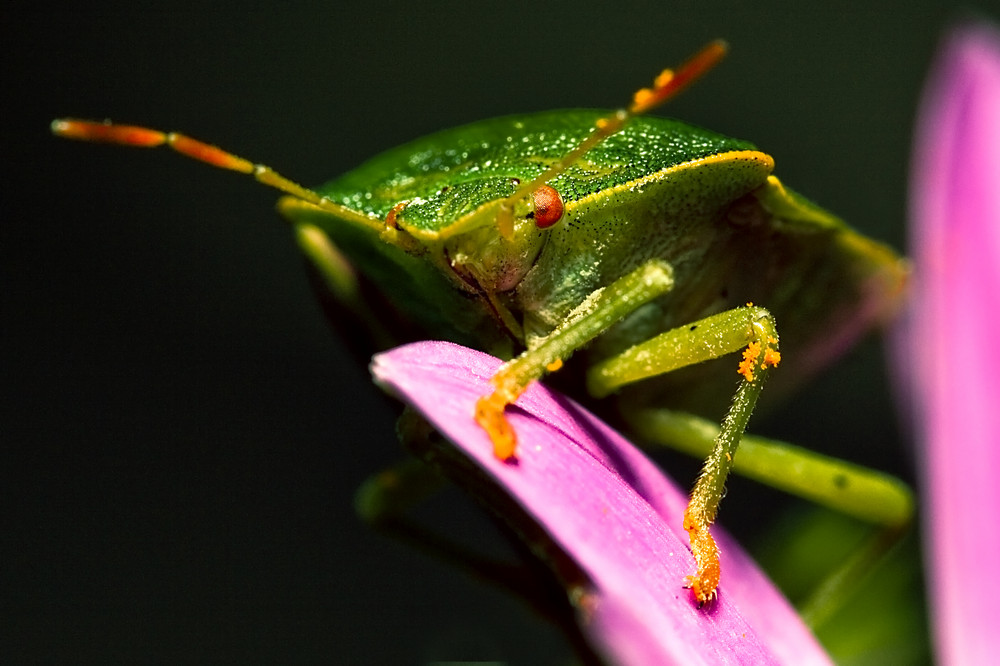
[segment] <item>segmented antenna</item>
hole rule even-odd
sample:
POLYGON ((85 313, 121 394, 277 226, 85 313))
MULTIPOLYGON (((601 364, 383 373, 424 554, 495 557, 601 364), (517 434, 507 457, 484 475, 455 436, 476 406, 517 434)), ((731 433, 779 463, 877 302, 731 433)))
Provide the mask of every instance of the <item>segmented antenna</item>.
POLYGON ((637 90, 629 106, 597 121, 594 130, 572 150, 531 181, 522 184, 509 196, 501 201, 497 215, 497 225, 502 236, 509 240, 513 238, 514 220, 514 207, 521 201, 565 171, 596 145, 621 130, 629 118, 646 113, 677 95, 721 61, 729 48, 723 40, 716 40, 708 44, 674 70, 666 69, 654 80, 653 87, 637 90))
MULTIPOLYGON (((253 176, 257 181, 319 207, 368 226, 373 226, 373 220, 365 215, 328 199, 284 177, 266 165, 257 164, 217 147, 176 132, 165 132, 145 127, 71 119, 56 119, 51 124, 52 132, 61 137, 86 141, 140 147, 157 147, 165 145, 186 156, 220 168, 227 169, 253 176)), ((597 121, 594 130, 578 145, 534 179, 519 186, 512 195, 500 201, 496 216, 496 224, 502 236, 509 240, 513 238, 515 205, 562 173, 596 145, 621 130, 628 118, 645 113, 675 96, 713 67, 723 58, 727 50, 725 42, 717 40, 710 43, 674 70, 666 69, 655 80, 652 88, 644 88, 636 92, 629 106, 597 121)))
POLYGON ((253 176, 257 181, 323 209, 335 212, 338 216, 350 218, 372 227, 372 219, 358 212, 324 197, 286 178, 270 167, 262 164, 257 164, 217 147, 176 132, 165 132, 145 127, 72 119, 58 119, 51 122, 51 132, 63 138, 144 148, 167 146, 183 155, 219 168, 226 169, 253 176))

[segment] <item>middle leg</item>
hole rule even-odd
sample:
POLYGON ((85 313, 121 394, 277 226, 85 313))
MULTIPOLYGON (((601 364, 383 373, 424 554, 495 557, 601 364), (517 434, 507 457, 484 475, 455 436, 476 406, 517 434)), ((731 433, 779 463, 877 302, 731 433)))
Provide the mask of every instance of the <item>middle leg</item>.
POLYGON ((602 397, 629 383, 743 350, 743 356, 737 371, 743 378, 693 489, 684 519, 684 528, 688 533, 697 568, 687 582, 700 606, 715 598, 721 574, 718 548, 710 532, 738 446, 770 368, 779 363, 778 338, 773 318, 767 310, 748 304, 663 333, 591 368, 587 376, 588 390, 596 397, 602 397))

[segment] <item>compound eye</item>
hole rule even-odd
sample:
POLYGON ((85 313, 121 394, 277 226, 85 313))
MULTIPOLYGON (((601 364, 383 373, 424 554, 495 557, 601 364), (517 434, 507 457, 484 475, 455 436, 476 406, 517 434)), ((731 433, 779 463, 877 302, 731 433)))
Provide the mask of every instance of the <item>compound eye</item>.
POLYGON ((551 227, 561 219, 564 211, 564 205, 560 195, 556 189, 548 185, 542 185, 532 193, 532 197, 534 209, 534 221, 537 228, 542 229, 551 227))

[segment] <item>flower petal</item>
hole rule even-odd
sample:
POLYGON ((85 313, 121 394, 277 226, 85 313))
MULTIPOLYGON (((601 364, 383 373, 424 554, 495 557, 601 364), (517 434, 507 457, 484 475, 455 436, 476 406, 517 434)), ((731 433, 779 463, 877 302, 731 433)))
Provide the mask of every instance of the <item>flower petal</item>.
POLYGON ((488 438, 471 417, 476 398, 493 390, 488 381, 502 362, 485 354, 440 341, 411 344, 374 357, 372 370, 377 382, 413 406, 455 445, 456 453, 472 464, 516 503, 544 533, 549 544, 531 543, 534 549, 567 555, 585 576, 585 582, 563 580, 576 607, 579 623, 595 648, 615 664, 713 663, 830 663, 820 647, 781 594, 729 536, 719 531, 724 577, 717 602, 699 611, 682 582, 695 569, 681 525, 687 496, 671 482, 648 459, 607 426, 569 400, 535 382, 507 412, 520 440, 517 464, 497 461, 488 438))
POLYGON ((1000 487, 995 477, 1000 467, 1000 286, 1000 32, 982 25, 960 27, 946 40, 926 88, 919 114, 911 180, 911 251, 915 266, 912 305, 902 335, 906 337, 902 360, 915 392, 912 412, 924 457, 925 527, 938 652, 943 664, 986 664, 1000 652, 997 628, 1000 624, 1000 487))

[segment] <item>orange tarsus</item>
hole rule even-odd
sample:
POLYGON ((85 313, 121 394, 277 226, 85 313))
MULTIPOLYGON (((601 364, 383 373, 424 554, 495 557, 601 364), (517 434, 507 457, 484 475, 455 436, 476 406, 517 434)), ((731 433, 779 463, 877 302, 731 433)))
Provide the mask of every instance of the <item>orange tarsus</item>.
POLYGON ((696 573, 685 578, 685 587, 692 590, 692 594, 697 602, 699 608, 715 599, 721 577, 721 570, 718 547, 709 530, 709 525, 697 519, 689 507, 685 512, 683 527, 688 532, 692 551, 697 567, 696 573))
POLYGON ((478 425, 486 431, 494 446, 494 454, 497 459, 510 462, 515 460, 517 442, 514 431, 503 412, 508 402, 499 390, 488 396, 484 396, 477 401, 475 411, 475 419, 478 425))

